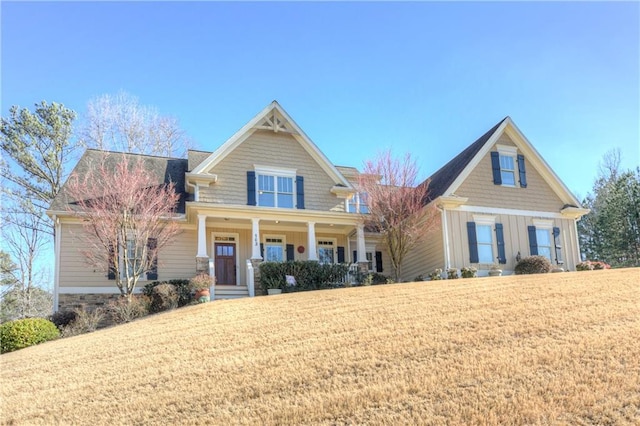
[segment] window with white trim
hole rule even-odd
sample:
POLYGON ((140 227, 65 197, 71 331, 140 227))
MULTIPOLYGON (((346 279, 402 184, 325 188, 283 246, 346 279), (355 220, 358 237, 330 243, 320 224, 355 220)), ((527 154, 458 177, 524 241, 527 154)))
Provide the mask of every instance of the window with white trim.
POLYGON ((500 170, 502 182, 502 185, 509 186, 515 186, 515 157, 510 155, 506 155, 500 154, 499 158, 500 160, 500 170))
POLYGON ((368 200, 368 194, 365 192, 357 192, 352 198, 347 200, 347 211, 350 213, 358 213, 367 214, 369 213, 368 200))
POLYGON ((256 167, 256 178, 257 182, 256 189, 257 195, 256 200, 258 206, 268 207, 289 208, 294 208, 295 204, 294 198, 296 177, 295 170, 289 170, 260 167, 256 167))
POLYGON ((368 271, 374 271, 374 257, 373 252, 366 252, 366 256, 367 264, 368 271))
POLYGON ((264 261, 269 262, 283 262, 285 259, 285 238, 282 236, 265 236, 264 241, 264 261))
POLYGON ((493 234, 491 225, 476 224, 476 231, 479 263, 486 263, 490 264, 494 262, 493 245, 493 234))
POLYGON ((536 228, 536 236, 538 252, 538 255, 547 257, 551 261, 553 262, 552 255, 552 246, 550 233, 550 229, 540 229, 536 228))
POLYGON ((322 239, 317 240, 318 259, 319 263, 324 264, 330 264, 335 263, 335 247, 336 245, 334 240, 322 239))

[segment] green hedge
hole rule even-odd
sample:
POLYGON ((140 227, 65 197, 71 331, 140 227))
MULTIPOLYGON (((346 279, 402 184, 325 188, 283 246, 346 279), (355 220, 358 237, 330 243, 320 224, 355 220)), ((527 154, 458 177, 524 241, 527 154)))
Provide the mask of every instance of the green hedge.
POLYGON ((348 265, 344 264, 321 264, 315 261, 290 261, 286 262, 263 262, 260 266, 260 278, 262 289, 265 291, 270 288, 279 288, 285 291, 293 291, 314 290, 334 287, 341 283, 348 270, 348 265), (296 286, 287 286, 286 279, 287 274, 293 276, 296 281, 296 286))
POLYGON ((58 338, 60 336, 60 332, 54 323, 44 318, 26 318, 5 323, 0 326, 0 353, 5 353, 10 352, 58 338))

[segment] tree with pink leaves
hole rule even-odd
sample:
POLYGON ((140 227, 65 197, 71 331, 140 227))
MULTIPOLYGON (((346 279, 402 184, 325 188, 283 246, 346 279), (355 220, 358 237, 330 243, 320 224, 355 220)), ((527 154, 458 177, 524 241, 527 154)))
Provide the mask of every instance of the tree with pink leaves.
POLYGON ((82 220, 84 232, 78 235, 82 253, 91 266, 108 273, 109 278, 114 280, 122 295, 130 301, 139 280, 144 275, 157 277, 157 252, 171 242, 180 231, 175 219, 179 197, 174 184, 160 179, 145 165, 143 156, 119 154, 105 154, 100 164, 93 164, 83 175, 73 172, 64 188, 70 211, 82 220))
POLYGON ((402 267, 403 260, 409 251, 417 246, 434 227, 437 223, 437 216, 433 208, 424 206, 428 195, 428 182, 418 183, 418 167, 409 153, 402 158, 395 158, 389 150, 378 154, 374 159, 365 162, 364 170, 359 179, 359 192, 367 198, 368 213, 363 215, 363 221, 368 228, 380 232, 394 271, 396 283, 401 279, 402 267))

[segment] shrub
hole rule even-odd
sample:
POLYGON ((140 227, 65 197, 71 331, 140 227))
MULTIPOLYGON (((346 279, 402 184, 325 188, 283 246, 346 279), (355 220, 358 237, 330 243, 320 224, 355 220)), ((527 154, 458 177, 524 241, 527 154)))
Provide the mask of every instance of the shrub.
POLYGON ((609 269, 611 268, 610 265, 604 262, 598 261, 591 261, 587 260, 576 265, 576 270, 580 271, 584 271, 609 269))
POLYGON ((458 279, 459 277, 457 268, 449 268, 447 272, 447 279, 458 279))
POLYGON ((315 261, 290 261, 286 262, 263 262, 260 266, 260 277, 261 285, 264 291, 270 288, 280 288, 286 291, 294 291, 313 290, 336 287, 341 284, 348 271, 348 265, 344 264, 321 264, 315 261), (287 285, 286 278, 287 275, 293 276, 296 281, 296 286, 291 286, 287 285))
POLYGON ((155 286, 153 289, 150 301, 149 310, 154 313, 174 309, 178 307, 179 297, 175 286, 171 284, 166 283, 155 286))
POLYGON ((438 268, 429 274, 430 281, 431 280, 442 280, 442 269, 438 268))
POLYGON ((182 279, 175 279, 177 280, 162 281, 164 282, 157 281, 147 284, 143 287, 142 292, 145 295, 150 298, 153 296, 153 289, 157 286, 163 284, 171 284, 176 288, 176 292, 178 296, 178 308, 189 304, 192 300, 192 294, 190 286, 190 280, 182 279))
POLYGON ((465 267, 461 269, 461 274, 462 278, 473 278, 477 277, 477 269, 474 267, 465 267))
POLYGON ((26 318, 5 323, 0 326, 0 353, 5 353, 10 352, 41 343, 58 338, 60 336, 60 332, 54 323, 44 318, 26 318))
POLYGON ((543 256, 536 255, 523 258, 516 264, 515 269, 515 274, 536 274, 547 273, 551 272, 552 268, 551 263, 547 257, 543 256))
POLYGON ((107 306, 107 310, 113 322, 119 324, 130 322, 137 318, 138 318, 148 315, 150 310, 150 300, 147 296, 141 295, 142 296, 133 297, 130 302, 124 297, 111 301, 107 306))
POLYGON ((48 319, 55 324, 60 331, 74 321, 77 317, 77 312, 74 310, 63 310, 53 313, 48 319))
POLYGON ((80 308, 75 310, 76 314, 76 319, 72 322, 63 328, 62 332, 63 338, 95 331, 103 320, 105 316, 103 308, 97 308, 91 311, 80 308))
POLYGON ((416 282, 420 282, 425 281, 424 275, 420 274, 419 275, 415 277, 413 281, 416 282))

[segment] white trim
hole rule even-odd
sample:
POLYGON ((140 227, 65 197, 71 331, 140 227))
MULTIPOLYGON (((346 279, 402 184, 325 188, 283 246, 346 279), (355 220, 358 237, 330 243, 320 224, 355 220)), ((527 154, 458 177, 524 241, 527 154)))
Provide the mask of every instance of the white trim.
POLYGON ((196 258, 202 258, 209 257, 207 253, 206 246, 206 223, 207 215, 203 214, 198 214, 197 239, 197 251, 196 258))
POLYGON ((474 222, 478 225, 487 225, 491 226, 495 225, 496 217, 497 216, 491 215, 484 215, 474 214, 473 216, 474 222))
POLYGON ((450 267, 450 254, 449 241, 448 230, 447 219, 446 214, 447 216, 447 210, 443 208, 440 209, 442 216, 442 222, 443 226, 442 228, 443 236, 443 240, 445 255, 445 266, 444 271, 448 270, 450 267))
POLYGON ((291 177, 295 178, 297 173, 297 169, 282 168, 278 167, 263 166, 254 164, 254 169, 257 174, 263 174, 279 176, 286 177, 291 177))
POLYGON ((548 212, 524 210, 510 209, 489 207, 477 206, 470 206, 464 205, 449 210, 477 213, 483 213, 499 215, 529 216, 541 218, 561 219, 565 217, 560 213, 548 212))
POLYGON ((60 269, 60 262, 61 240, 61 224, 59 218, 55 215, 53 216, 55 237, 54 244, 54 257, 55 261, 54 266, 54 281, 53 304, 53 311, 54 313, 58 311, 59 299, 59 291, 60 269))
POLYGON ((239 245, 239 234, 237 233, 215 232, 211 232, 211 253, 212 253, 210 258, 213 262, 214 268, 214 276, 215 274, 215 257, 216 253, 215 251, 216 237, 233 237, 235 241, 217 241, 223 243, 231 243, 235 245, 234 252, 236 260, 236 285, 240 285, 240 272, 239 253, 238 249, 239 245))
MULTIPOLYGON (((115 284, 113 286, 87 287, 89 286, 81 287, 59 287, 59 294, 122 294, 115 284)), ((136 286, 134 290, 135 294, 141 293, 143 287, 136 286)))
POLYGON ((264 119, 275 110, 289 123, 294 131, 290 133, 312 157, 328 175, 334 179, 335 183, 340 184, 348 188, 352 188, 352 186, 295 122, 277 102, 273 101, 255 116, 214 152, 190 173, 197 174, 205 173, 209 171, 218 164, 238 146, 257 130, 262 128, 261 124, 264 119))
POLYGON ((536 218, 532 219, 532 224, 537 228, 551 229, 553 226, 553 222, 552 220, 544 219, 534 219, 536 218))
POLYGON ((500 155, 515 157, 517 156, 518 148, 515 146, 511 146, 499 144, 495 144, 496 148, 500 155))

